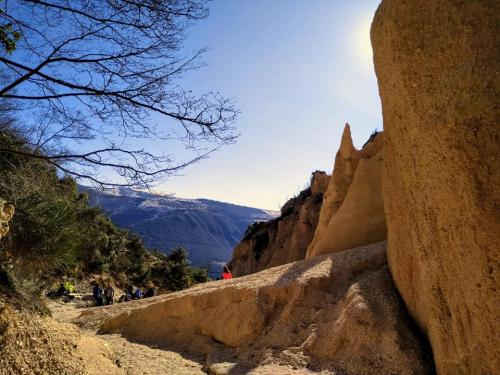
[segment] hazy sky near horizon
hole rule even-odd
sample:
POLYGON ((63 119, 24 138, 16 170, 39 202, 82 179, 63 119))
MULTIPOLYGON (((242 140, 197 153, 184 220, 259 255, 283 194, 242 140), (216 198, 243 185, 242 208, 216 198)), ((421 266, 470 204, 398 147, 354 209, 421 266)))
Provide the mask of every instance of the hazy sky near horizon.
MULTIPOLYGON (((210 5, 210 16, 190 28, 186 48, 208 47, 209 51, 205 56, 206 68, 186 74, 180 83, 187 88, 202 92, 219 91, 223 96, 235 98, 241 111, 236 126, 241 135, 236 143, 213 153, 209 158, 189 167, 179 176, 175 176, 155 187, 155 191, 174 194, 184 198, 207 198, 256 207, 276 210, 288 199, 306 186, 312 171, 319 169, 331 173, 335 155, 345 122, 350 123, 355 146, 360 147, 375 129, 382 129, 381 108, 373 65, 369 36, 370 23, 380 0, 251 0, 214 0, 210 5)), ((182 151, 174 146, 169 152, 182 156, 182 151)))

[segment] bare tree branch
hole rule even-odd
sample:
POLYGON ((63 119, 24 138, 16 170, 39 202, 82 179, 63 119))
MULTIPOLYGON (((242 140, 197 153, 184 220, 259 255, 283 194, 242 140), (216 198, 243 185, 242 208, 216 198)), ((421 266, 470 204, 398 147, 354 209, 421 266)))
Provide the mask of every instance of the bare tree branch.
MULTIPOLYGON (((188 162, 174 164, 172 158, 138 150, 116 147, 109 138, 121 137, 122 143, 129 138, 171 139, 172 134, 181 134, 179 138, 187 147, 206 148, 208 143, 214 143, 218 146, 234 142, 236 138, 234 124, 238 111, 233 100, 224 98, 219 93, 195 94, 180 87, 178 81, 185 72, 203 67, 202 56, 206 49, 200 49, 189 54, 183 53, 182 45, 189 25, 208 16, 205 0, 17 0, 1 1, 1 16, 15 35, 21 35, 12 53, 0 53, 0 71, 7 72, 4 84, 0 86, 0 99, 23 112, 19 117, 32 136, 25 136, 31 146, 21 151, 45 159, 63 172, 85 179, 89 168, 112 168, 129 185, 150 184, 206 157, 210 152, 195 156, 188 162), (112 147, 98 149, 90 153, 66 152, 67 141, 80 142, 98 138, 112 147)), ((101 180, 93 175, 96 182, 109 185, 115 182, 101 180)), ((20 152, 3 147, 0 152, 20 152)))

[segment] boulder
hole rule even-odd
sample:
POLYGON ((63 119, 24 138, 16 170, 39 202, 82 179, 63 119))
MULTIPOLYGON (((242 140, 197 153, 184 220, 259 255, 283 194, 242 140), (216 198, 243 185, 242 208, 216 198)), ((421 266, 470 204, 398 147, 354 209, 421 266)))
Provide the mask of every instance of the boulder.
POLYGON ((388 272, 385 256, 385 243, 377 244, 304 260, 272 268, 244 277, 207 283, 180 292, 159 296, 133 304, 127 303, 104 308, 87 310, 82 316, 85 320, 104 321, 100 333, 120 333, 129 340, 185 350, 213 357, 230 350, 227 359, 209 361, 222 363, 226 367, 255 368, 270 365, 353 374, 408 374, 419 375, 432 373, 432 364, 413 329, 388 272))
POLYGON ((438 374, 461 375, 495 374, 500 368, 500 300, 498 296, 500 253, 500 116, 498 103, 500 82, 500 2, 493 0, 466 1, 432 0, 406 1, 384 0, 378 8, 371 30, 375 66, 383 109, 385 146, 384 198, 388 230, 388 261, 395 283, 412 315, 429 338, 432 346, 438 374))
POLYGON ((382 191, 383 151, 383 134, 379 133, 371 137, 369 142, 360 150, 356 150, 353 145, 349 125, 346 124, 343 134, 341 144, 336 156, 333 172, 324 199, 320 214, 319 221, 314 237, 307 250, 307 257, 334 252, 385 240, 386 236, 386 227, 382 191))

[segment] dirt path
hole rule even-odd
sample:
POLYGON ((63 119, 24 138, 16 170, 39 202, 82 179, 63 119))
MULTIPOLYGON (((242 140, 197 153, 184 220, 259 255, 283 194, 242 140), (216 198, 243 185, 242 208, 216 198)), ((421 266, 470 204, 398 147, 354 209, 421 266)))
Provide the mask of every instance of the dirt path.
MULTIPOLYGON (((55 320, 65 323, 77 323, 84 338, 82 341, 94 342, 99 341, 111 352, 115 363, 125 375, 227 375, 302 375, 319 374, 304 369, 296 370, 286 366, 268 365, 252 369, 243 366, 237 363, 226 362, 222 358, 212 361, 216 363, 207 364, 207 359, 151 346, 131 342, 117 334, 96 334, 100 321, 111 314, 113 310, 122 310, 133 307, 134 303, 126 305, 105 307, 97 316, 92 314, 81 316, 83 310, 75 308, 73 304, 58 303, 51 300, 48 304, 55 320)), ((332 374, 327 371, 320 374, 332 374)), ((87 350, 93 350, 90 346, 87 350)))
POLYGON ((202 369, 203 366, 198 362, 184 357, 178 353, 150 347, 129 342, 119 335, 99 335, 99 338, 103 340, 107 344, 118 359, 119 366, 124 369, 127 375, 155 375, 159 374, 198 375, 207 375, 202 369))
POLYGON ((433 374, 433 366, 425 351, 425 347, 413 331, 386 264, 385 242, 308 259, 265 270, 258 273, 230 280, 208 282, 177 292, 110 306, 84 308, 75 310, 70 304, 53 305, 54 317, 60 321, 74 323, 83 333, 102 344, 95 354, 105 352, 104 342, 112 355, 111 362, 119 371, 129 374, 186 374, 237 375, 362 374, 366 375, 407 374, 433 374))
MULTIPOLYGON (((207 375, 203 369, 203 358, 188 358, 188 356, 179 353, 130 342, 119 335, 114 334, 108 335, 97 335, 95 330, 89 329, 81 329, 82 334, 88 337, 95 338, 103 342, 106 347, 110 349, 117 364, 128 375, 207 375)), ((81 314, 81 310, 74 307, 74 305, 54 302, 50 302, 49 306, 52 312, 53 318, 60 322, 71 323, 81 314)))

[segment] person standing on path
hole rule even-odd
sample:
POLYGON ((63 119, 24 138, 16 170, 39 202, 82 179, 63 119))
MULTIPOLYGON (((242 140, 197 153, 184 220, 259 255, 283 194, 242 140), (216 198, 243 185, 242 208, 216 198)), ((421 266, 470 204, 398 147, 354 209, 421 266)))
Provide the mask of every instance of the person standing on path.
POLYGON ((225 266, 224 266, 222 275, 223 277, 223 279, 231 279, 233 278, 232 274, 227 265, 225 266))
POLYGON ((105 291, 106 305, 110 305, 114 303, 114 296, 115 292, 110 282, 107 287, 105 291))
POLYGON ((97 306, 102 306, 104 305, 103 296, 103 290, 100 288, 99 283, 96 282, 96 283, 93 289, 93 297, 95 301, 97 306))

